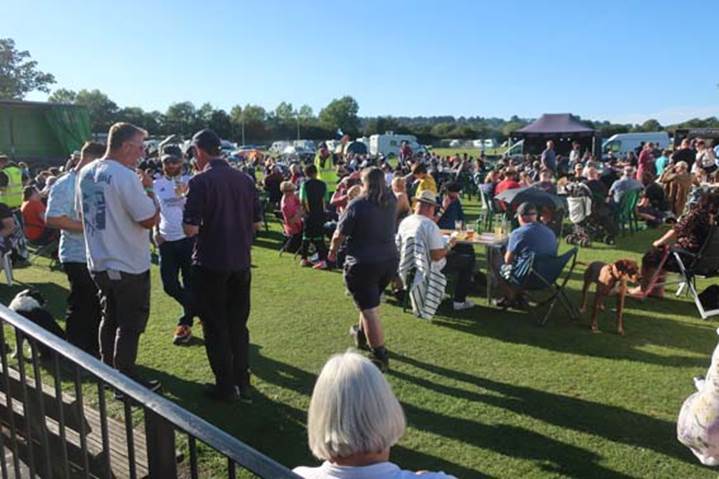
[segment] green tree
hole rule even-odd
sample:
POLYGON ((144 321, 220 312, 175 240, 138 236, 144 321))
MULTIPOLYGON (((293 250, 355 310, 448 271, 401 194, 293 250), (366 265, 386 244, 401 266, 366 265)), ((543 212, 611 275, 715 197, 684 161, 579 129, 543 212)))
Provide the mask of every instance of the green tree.
POLYGON ((300 119, 303 123, 308 123, 314 119, 314 114, 313 110, 310 106, 305 104, 300 107, 298 111, 298 115, 300 119))
POLYGON ((230 117, 224 110, 220 109, 218 110, 214 110, 210 116, 207 126, 217 133, 221 138, 226 139, 233 137, 233 126, 230 117))
POLYGON ((48 93, 50 92, 49 85, 54 84, 56 80, 52 74, 42 72, 37 67, 37 62, 31 59, 29 51, 21 51, 16 49, 14 40, 7 38, 0 38, 0 99, 10 99, 19 100, 24 98, 28 93, 36 90, 48 93))
POLYGON ((641 131, 648 132, 652 132, 664 130, 661 124, 655 119, 650 119, 646 121, 640 127, 641 131))
POLYGON ((359 106, 355 99, 350 96, 345 96, 341 98, 333 100, 324 108, 319 112, 319 120, 321 125, 330 130, 339 128, 345 133, 352 135, 358 134, 360 122, 358 116, 359 106))
POLYGON ((91 121, 91 127, 94 132, 107 132, 109 128, 116 120, 116 115, 118 111, 118 106, 105 94, 98 89, 90 90, 82 89, 77 94, 75 100, 75 104, 82 105, 88 109, 91 121))
POLYGON ((77 95, 75 91, 63 88, 61 88, 54 91, 49 95, 48 100, 49 102, 60 103, 68 103, 70 104, 75 103, 77 95))
POLYGON ((296 120, 297 114, 294 109, 292 104, 287 102, 282 101, 276 108, 274 112, 274 115, 280 123, 288 124, 296 120))
POLYGON ((186 101, 184 102, 174 103, 169 106, 165 114, 165 133, 170 134, 179 134, 185 136, 192 135, 198 122, 198 117, 197 110, 192 102, 186 101))

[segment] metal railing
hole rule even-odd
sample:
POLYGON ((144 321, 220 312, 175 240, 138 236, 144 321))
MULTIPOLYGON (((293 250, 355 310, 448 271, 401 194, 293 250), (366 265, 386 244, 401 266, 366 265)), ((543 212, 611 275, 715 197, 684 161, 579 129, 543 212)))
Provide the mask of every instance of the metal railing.
MULTIPOLYGON (((178 464, 184 477, 200 478, 198 442, 216 451, 226 462, 226 477, 235 478, 238 465, 261 477, 277 479, 299 477, 284 466, 174 403, 152 392, 126 376, 0 304, 0 394, 0 471, 4 479, 13 471, 15 477, 131 477, 171 478, 178 476, 178 464), (89 426, 84 414, 93 409, 85 407, 83 387, 94 382, 97 387, 95 423, 99 423, 100 434, 92 437, 99 449, 97 454, 89 452, 89 426), (123 422, 109 418, 106 397, 110 389, 121 392, 123 422), (133 409, 144 413, 146 451, 138 450, 138 437, 133 422, 133 409), (16 364, 9 364, 7 325, 15 332, 16 364), (189 459, 177 452, 176 433, 186 436, 189 459), (73 397, 62 392, 62 380, 69 377, 73 385, 73 397), (111 449, 121 443, 123 458, 120 462, 111 449), (113 425, 124 425, 123 437, 111 429, 113 425), (24 358, 24 342, 30 344, 30 359, 24 358), (54 388, 43 382, 43 375, 53 377, 54 388), (138 456, 146 457, 146 464, 140 464, 138 456), (75 450, 69 447, 71 435, 75 450)), ((211 468, 213 478, 223 473, 215 466, 211 468)), ((202 478, 209 474, 203 470, 202 478)))

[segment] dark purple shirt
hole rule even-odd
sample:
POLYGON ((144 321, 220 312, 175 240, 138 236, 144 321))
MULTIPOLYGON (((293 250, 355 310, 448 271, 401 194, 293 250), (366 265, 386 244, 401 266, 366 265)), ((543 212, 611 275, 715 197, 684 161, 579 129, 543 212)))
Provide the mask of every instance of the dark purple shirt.
POLYGON ((190 180, 183 218, 184 223, 199 226, 199 230, 193 256, 193 263, 211 270, 222 271, 238 271, 250 268, 250 251, 254 233, 253 223, 261 221, 261 209, 258 192, 251 178, 246 174, 234 169, 225 160, 215 159, 210 161, 204 171, 196 175, 190 180))

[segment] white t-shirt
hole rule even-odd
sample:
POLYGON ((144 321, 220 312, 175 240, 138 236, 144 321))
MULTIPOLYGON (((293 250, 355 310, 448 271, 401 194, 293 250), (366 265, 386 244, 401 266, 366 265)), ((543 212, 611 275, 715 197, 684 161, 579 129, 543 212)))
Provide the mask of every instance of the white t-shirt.
POLYGON ((178 194, 176 187, 178 183, 186 185, 189 181, 189 177, 184 175, 173 179, 168 178, 165 176, 161 176, 154 181, 154 192, 160 204, 160 214, 159 231, 161 236, 167 241, 176 241, 185 238, 183 227, 183 213, 186 200, 184 195, 178 194))
POLYGON ((320 467, 307 467, 303 466, 297 467, 292 471, 300 476, 307 479, 457 479, 453 476, 441 472, 418 472, 402 470, 396 465, 390 462, 384 462, 361 467, 338 466, 325 461, 320 467))
MULTIPOLYGON (((437 250, 446 248, 447 241, 443 236, 437 224, 429 218, 418 214, 412 214, 401 221, 398 230, 397 236, 401 238, 402 244, 410 237, 422 239, 430 250, 437 250)), ((438 261, 433 261, 433 267, 441 270, 446 265, 446 258, 443 258, 438 261)))
POLYGON ((146 194, 139 178, 133 170, 114 160, 99 158, 80 170, 76 201, 82 216, 88 267, 90 271, 105 271, 112 270, 135 274, 145 273, 150 267, 149 231, 137 223, 152 217, 156 211, 156 203, 146 194))

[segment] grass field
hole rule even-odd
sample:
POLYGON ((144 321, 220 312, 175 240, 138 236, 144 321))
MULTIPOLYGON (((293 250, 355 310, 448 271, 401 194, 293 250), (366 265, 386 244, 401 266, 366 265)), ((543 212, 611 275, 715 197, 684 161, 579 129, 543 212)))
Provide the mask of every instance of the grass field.
MULTIPOLYGON (((603 334, 591 334, 586 316, 579 324, 570 322, 558 308, 545 328, 535 326, 536 313, 501 312, 487 305, 479 289, 472 294, 479 307, 456 314, 444 305, 432 323, 417 319, 390 301, 381 308, 388 346, 392 356, 388 377, 407 414, 409 431, 392 452, 393 460, 410 469, 442 470, 462 478, 567 477, 598 478, 710 478, 717 474, 699 465, 690 452, 676 441, 675 422, 681 403, 693 391, 691 376, 704 373, 717 338, 714 324, 699 320, 693 304, 682 298, 628 302, 625 317, 626 337, 616 336, 610 310, 599 319, 603 334)), ((253 303, 250 324, 252 346, 251 359, 256 395, 253 404, 226 405, 208 402, 202 395, 202 384, 213 380, 198 328, 194 330, 199 339, 187 347, 172 346, 171 338, 180 307, 163 293, 158 272, 153 266, 151 319, 141 342, 139 361, 144 375, 162 380, 165 396, 288 466, 316 463, 308 451, 305 433, 306 411, 316 375, 329 356, 351 346, 347 331, 357 315, 343 288, 341 273, 301 269, 291 255, 277 256, 282 238, 278 223, 271 223, 271 230, 260 235, 253 250, 253 303)), ((61 318, 68 285, 63 274, 41 265, 16 271, 22 286, 0 289, 0 299, 6 301, 26 283, 45 291, 53 313, 61 318)), ((615 247, 599 245, 581 251, 580 260, 636 258, 659 232, 645 231, 620 239, 615 247)), ((214 476, 222 463, 205 452, 204 477, 214 476)), ((575 272, 570 285, 570 297, 577 302, 580 272, 575 272)), ((470 215, 477 213, 476 201, 467 204, 470 215)), ((119 403, 112 401, 112 411, 119 412, 119 403)))

